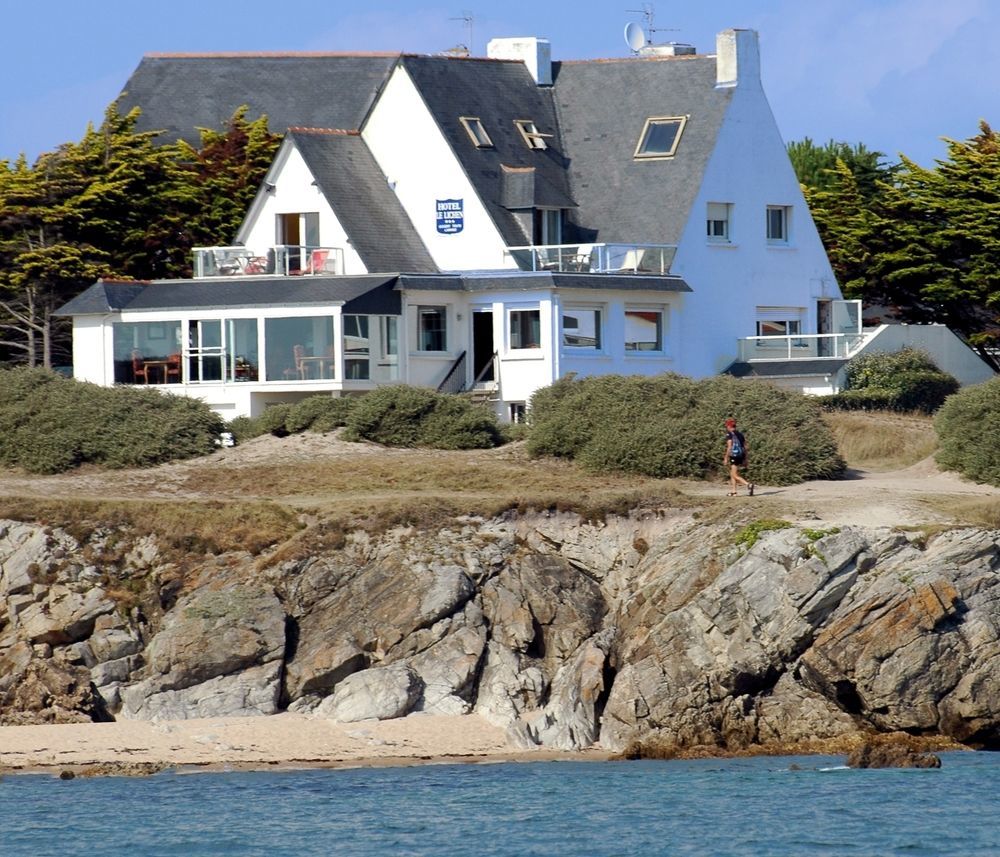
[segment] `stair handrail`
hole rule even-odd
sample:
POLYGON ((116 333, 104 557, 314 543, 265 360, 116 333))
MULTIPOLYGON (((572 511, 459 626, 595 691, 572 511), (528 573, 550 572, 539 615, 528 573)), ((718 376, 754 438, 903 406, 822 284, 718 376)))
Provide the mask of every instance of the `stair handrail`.
POLYGON ((464 388, 464 370, 466 355, 467 352, 463 350, 456 359, 443 379, 437 387, 437 392, 444 393, 460 393, 464 388), (457 389, 452 381, 452 377, 457 377, 458 381, 457 389))

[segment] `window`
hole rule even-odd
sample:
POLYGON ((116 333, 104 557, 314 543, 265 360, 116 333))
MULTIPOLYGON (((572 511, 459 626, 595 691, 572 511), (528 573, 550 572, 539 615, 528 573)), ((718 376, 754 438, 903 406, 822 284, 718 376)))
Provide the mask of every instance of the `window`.
POLYGON ((418 351, 446 351, 446 307, 440 306, 417 306, 417 313, 418 351))
POLYGON ((266 318, 264 322, 265 362, 265 381, 288 381, 333 379, 335 366, 333 330, 333 319, 329 316, 266 318))
POLYGON ((526 420, 526 402, 511 402, 509 405, 509 414, 510 422, 514 424, 523 424, 526 420))
POLYGON ((535 246, 558 245, 562 243, 562 228, 563 218, 561 209, 534 209, 534 242, 535 246))
POLYGON ((365 315, 343 315, 344 364, 344 380, 368 380, 370 376, 370 362, 369 317, 365 315))
POLYGON ((529 148, 537 150, 544 150, 548 148, 546 141, 547 138, 552 138, 552 134, 544 133, 540 132, 534 122, 529 120, 514 120, 516 126, 521 136, 529 148))
POLYGON ((540 334, 540 309, 531 309, 529 310, 511 310, 509 314, 509 340, 511 349, 536 349, 541 347, 540 334))
POLYGON ((674 155, 688 117, 653 117, 646 120, 634 156, 638 159, 669 158, 674 155))
POLYGON ((730 203, 713 203, 709 202, 707 206, 707 239, 713 243, 730 243, 730 203))
POLYGON ((799 319, 788 319, 786 320, 759 320, 757 323, 757 336, 761 337, 772 336, 793 336, 801 334, 799 319))
POLYGON ((631 308, 627 308, 625 312, 625 352, 663 352, 663 325, 664 314, 662 310, 631 308))
POLYGON ((493 144, 481 121, 478 117, 460 117, 460 121, 468 134, 477 148, 492 148, 493 144))
POLYGON ((766 214, 766 232, 767 242, 773 244, 787 244, 789 239, 788 233, 790 208, 785 206, 768 206, 766 214))
POLYGON ((575 308, 569 307, 563 310, 562 321, 562 344, 566 347, 600 350, 602 346, 601 331, 601 310, 593 308, 575 308))

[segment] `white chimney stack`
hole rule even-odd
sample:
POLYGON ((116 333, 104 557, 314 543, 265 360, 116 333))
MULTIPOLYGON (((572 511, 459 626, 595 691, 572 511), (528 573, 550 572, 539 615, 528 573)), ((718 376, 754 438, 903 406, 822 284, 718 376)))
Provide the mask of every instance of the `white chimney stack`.
POLYGON ((729 29, 717 34, 717 87, 760 86, 760 63, 758 35, 756 31, 745 29, 729 29))
POLYGON ((537 85, 552 85, 551 56, 551 48, 549 40, 533 37, 514 37, 512 38, 498 38, 490 40, 487 46, 487 57, 504 60, 518 60, 524 62, 537 85))

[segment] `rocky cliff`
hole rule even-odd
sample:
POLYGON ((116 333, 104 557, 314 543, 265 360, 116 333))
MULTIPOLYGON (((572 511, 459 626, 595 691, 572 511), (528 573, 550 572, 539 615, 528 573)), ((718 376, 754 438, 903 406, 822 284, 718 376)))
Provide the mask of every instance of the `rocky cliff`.
POLYGON ((702 522, 688 512, 661 510, 595 522, 559 513, 460 520, 445 529, 339 533, 318 524, 264 555, 180 556, 111 527, 76 534, 13 521, 0 522, 0 724, 272 714, 286 708, 344 721, 405 716, 413 712, 480 713, 528 743, 575 750, 598 741, 611 749, 652 738, 680 749, 704 745, 731 750, 884 731, 947 736, 974 746, 1000 747, 1000 551, 997 532, 961 529, 930 536, 882 529, 762 529, 738 530, 734 524, 702 522))

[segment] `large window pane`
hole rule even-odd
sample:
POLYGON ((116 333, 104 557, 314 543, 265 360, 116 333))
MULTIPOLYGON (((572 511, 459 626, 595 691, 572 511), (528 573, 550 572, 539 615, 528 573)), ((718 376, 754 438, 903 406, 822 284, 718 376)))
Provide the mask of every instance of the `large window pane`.
POLYGON ((229 377, 237 381, 256 381, 259 377, 259 352, 257 319, 228 319, 226 325, 228 348, 227 360, 229 377))
POLYGON ((516 349, 541 348, 540 335, 540 310, 536 309, 529 310, 510 310, 510 349, 516 349))
POLYGON ((344 366, 345 380, 366 380, 370 378, 370 356, 369 317, 365 315, 345 315, 343 319, 344 335, 344 366))
POLYGON ((329 316, 273 318, 265 319, 265 381, 287 381, 329 379, 334 377, 334 354, 333 319, 329 316))
POLYGON ((631 309, 625 312, 625 352, 650 351, 658 352, 663 350, 663 311, 631 309))
POLYGON ((446 308, 442 306, 418 306, 417 311, 418 335, 418 351, 446 351, 446 308))
POLYGON ((116 383, 138 384, 157 383, 180 383, 181 321, 113 323, 114 379, 116 383))
POLYGON ((563 313, 562 320, 562 344, 567 347, 595 349, 600 349, 602 345, 601 338, 601 310, 592 308, 566 308, 563 313))

